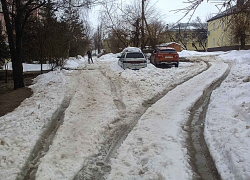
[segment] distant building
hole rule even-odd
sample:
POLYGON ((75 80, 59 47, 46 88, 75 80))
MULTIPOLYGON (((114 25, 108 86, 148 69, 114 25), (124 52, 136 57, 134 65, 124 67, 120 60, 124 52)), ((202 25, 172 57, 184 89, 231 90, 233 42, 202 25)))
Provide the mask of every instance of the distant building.
POLYGON ((206 24, 202 23, 203 24, 195 23, 181 23, 171 27, 167 26, 166 30, 164 33, 164 41, 167 42, 175 42, 179 44, 183 47, 183 49, 200 51, 204 51, 206 50, 207 42, 207 28, 206 24))

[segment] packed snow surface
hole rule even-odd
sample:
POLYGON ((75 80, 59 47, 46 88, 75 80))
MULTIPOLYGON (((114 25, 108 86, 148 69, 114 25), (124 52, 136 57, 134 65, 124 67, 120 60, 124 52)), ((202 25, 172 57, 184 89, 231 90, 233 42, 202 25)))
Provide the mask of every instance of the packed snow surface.
POLYGON ((192 179, 192 171, 189 164, 185 141, 186 134, 182 127, 188 118, 190 109, 202 94, 205 89, 225 72, 227 68, 231 66, 231 71, 225 81, 212 94, 206 118, 205 129, 205 138, 209 148, 222 179, 250 179, 250 99, 249 95, 250 87, 250 51, 210 52, 203 52, 183 51, 179 53, 181 57, 188 57, 196 61, 192 63, 180 62, 179 68, 159 69, 150 64, 145 68, 137 71, 121 69, 117 63, 117 54, 106 54, 99 58, 93 58, 94 64, 87 64, 87 57, 70 58, 64 66, 67 70, 59 70, 38 76, 34 81, 34 85, 30 86, 34 93, 31 97, 23 101, 21 105, 12 112, 0 117, 0 179, 9 180, 16 179, 33 149, 42 132, 49 126, 52 116, 62 103, 64 98, 69 96, 72 98, 69 106, 65 112, 64 122, 58 130, 50 149, 41 160, 35 178, 41 180, 58 179, 63 180, 72 179, 81 168, 86 165, 90 157, 103 158, 98 156, 100 150, 106 143, 106 137, 115 132, 117 123, 126 123, 126 117, 137 113, 145 102, 164 92, 168 92, 165 96, 150 107, 138 120, 137 124, 119 148, 115 157, 111 158, 111 171, 105 178, 110 179, 192 179), (207 71, 206 64, 197 60, 210 61, 211 66, 207 71))

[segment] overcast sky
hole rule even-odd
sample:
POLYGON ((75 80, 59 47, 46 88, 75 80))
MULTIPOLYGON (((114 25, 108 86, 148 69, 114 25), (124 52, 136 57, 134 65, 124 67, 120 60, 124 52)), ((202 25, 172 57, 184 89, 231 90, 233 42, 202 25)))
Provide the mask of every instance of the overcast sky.
MULTIPOLYGON (((182 16, 183 18, 183 13, 179 12, 180 13, 171 12, 171 10, 174 10, 182 8, 187 7, 188 3, 182 3, 186 0, 150 0, 150 3, 155 5, 156 8, 162 16, 162 20, 167 24, 170 23, 174 23, 178 21, 182 16)), ((207 3, 207 1, 203 1, 200 5, 193 16, 193 20, 194 19, 198 16, 205 22, 208 15, 212 14, 214 17, 214 15, 219 12, 214 3, 207 3)), ((98 22, 99 11, 100 7, 95 7, 91 9, 93 10, 90 10, 89 21, 90 19, 92 26, 97 26, 98 22)), ((132 0, 116 0, 122 2, 123 1, 123 5, 132 1, 132 0)), ((180 22, 187 22, 190 15, 189 15, 180 22)))

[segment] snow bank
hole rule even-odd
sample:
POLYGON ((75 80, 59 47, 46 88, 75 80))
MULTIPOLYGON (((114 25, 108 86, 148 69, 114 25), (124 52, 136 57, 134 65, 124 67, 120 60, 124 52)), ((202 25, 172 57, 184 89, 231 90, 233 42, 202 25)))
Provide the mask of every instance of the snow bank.
POLYGON ((109 53, 110 54, 106 54, 102 56, 99 58, 98 57, 98 61, 118 61, 117 54, 109 53))
POLYGON ((179 56, 182 57, 198 56, 209 56, 213 55, 212 56, 216 55, 220 55, 228 52, 223 52, 219 51, 215 52, 200 52, 194 51, 184 50, 180 51, 182 52, 178 52, 179 56))
POLYGON ((63 99, 65 91, 65 76, 60 72, 54 71, 38 76, 35 80, 35 84, 29 87, 34 91, 32 97, 25 100, 21 103, 21 105, 12 112, 0 117, 0 175, 0 179, 7 180, 14 180, 17 176, 24 165, 30 154, 32 150, 44 129, 50 121, 53 114, 60 105, 63 99))
POLYGON ((250 51, 231 51, 230 53, 218 56, 225 61, 232 61, 232 68, 229 75, 219 88, 212 93, 211 100, 207 113, 205 128, 205 138, 216 164, 218 170, 221 175, 222 179, 250 179, 250 107, 250 51))
POLYGON ((131 132, 118 150, 118 155, 116 159, 112 159, 111 163, 112 167, 111 173, 108 177, 109 180, 118 179, 134 179, 138 180, 143 179, 163 179, 182 180, 192 179, 192 171, 188 161, 187 149, 185 147, 185 131, 182 130, 182 127, 189 117, 189 111, 197 100, 201 97, 204 90, 224 73, 228 66, 223 63, 213 63, 211 68, 201 74, 178 86, 149 108, 139 121, 135 128, 131 132))
POLYGON ((81 57, 83 56, 79 56, 75 57, 72 57, 67 60, 66 61, 63 67, 66 68, 73 69, 80 68, 84 68, 88 62, 88 60, 87 56, 81 57))

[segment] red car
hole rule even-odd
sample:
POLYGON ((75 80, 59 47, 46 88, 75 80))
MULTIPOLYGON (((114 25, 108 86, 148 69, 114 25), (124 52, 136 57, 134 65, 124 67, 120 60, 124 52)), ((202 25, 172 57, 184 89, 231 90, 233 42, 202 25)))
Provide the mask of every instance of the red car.
POLYGON ((159 67, 161 65, 175 65, 175 67, 178 67, 179 65, 179 56, 175 49, 174 48, 166 47, 157 47, 152 54, 150 58, 150 62, 156 66, 157 67, 159 67))

